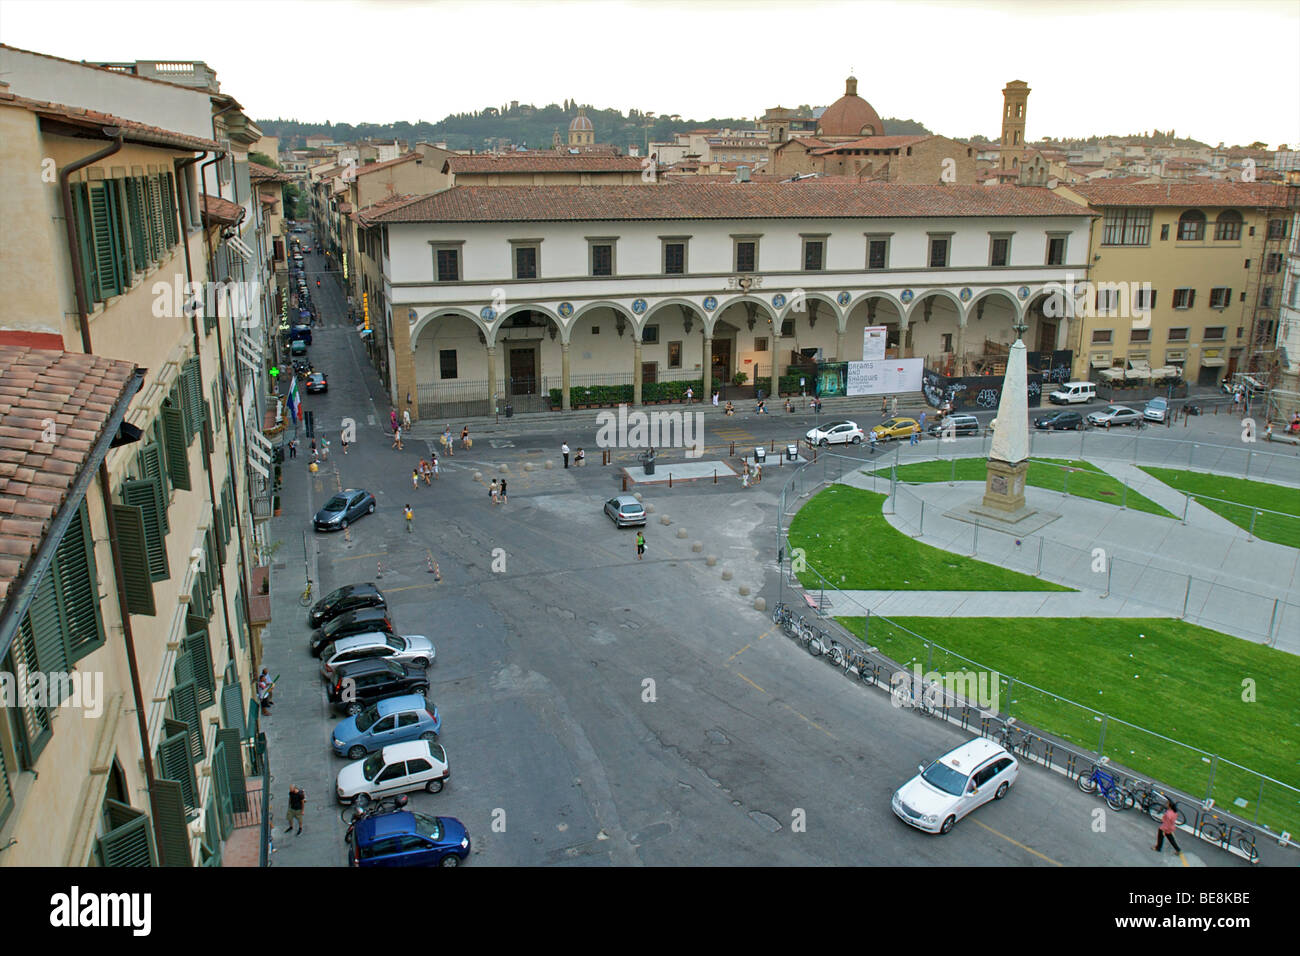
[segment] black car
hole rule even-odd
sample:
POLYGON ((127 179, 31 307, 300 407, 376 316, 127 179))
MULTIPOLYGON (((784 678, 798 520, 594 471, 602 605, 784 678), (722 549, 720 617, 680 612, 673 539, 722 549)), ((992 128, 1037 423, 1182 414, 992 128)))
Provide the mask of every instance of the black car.
POLYGON ((306 384, 306 391, 309 393, 326 393, 328 390, 328 383, 327 378, 324 373, 318 372, 312 372, 308 377, 306 384))
POLYGON ((393 625, 386 606, 381 604, 371 607, 365 607, 343 613, 326 622, 323 626, 314 630, 309 641, 310 650, 313 656, 319 656, 323 648, 335 640, 354 635, 376 633, 394 633, 393 625))
POLYGON ((1084 421, 1081 413, 1073 411, 1061 411, 1036 419, 1034 423, 1035 428, 1045 430, 1081 430, 1084 426, 1084 421))
POLYGON ((314 629, 322 627, 325 623, 342 614, 364 608, 379 607, 386 607, 385 597, 375 584, 368 582, 341 586, 325 596, 312 607, 308 616, 308 626, 314 629))
POLYGON ((356 715, 375 702, 392 697, 414 694, 427 696, 429 682, 424 670, 384 659, 369 658, 341 665, 335 669, 333 682, 327 685, 327 693, 332 707, 350 715, 356 715))
POLYGON ((951 435, 978 435, 980 430, 980 423, 976 416, 969 414, 950 414, 944 418, 931 424, 927 430, 933 436, 941 437, 946 434, 951 435))
POLYGON ((362 489, 347 489, 332 496, 316 514, 313 520, 316 531, 343 530, 361 516, 374 513, 376 506, 376 500, 372 494, 362 489))

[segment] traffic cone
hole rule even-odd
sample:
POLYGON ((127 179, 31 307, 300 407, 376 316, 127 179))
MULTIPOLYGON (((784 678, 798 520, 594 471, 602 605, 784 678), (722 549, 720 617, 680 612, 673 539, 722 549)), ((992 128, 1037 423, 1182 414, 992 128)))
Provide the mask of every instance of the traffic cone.
POLYGON ((383 575, 382 563, 377 561, 377 577, 382 579, 383 575))

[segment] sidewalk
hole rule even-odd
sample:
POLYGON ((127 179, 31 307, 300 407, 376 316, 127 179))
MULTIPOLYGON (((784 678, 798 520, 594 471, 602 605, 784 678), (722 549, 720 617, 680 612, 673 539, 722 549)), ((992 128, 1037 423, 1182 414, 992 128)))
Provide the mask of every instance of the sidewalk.
POLYGON ((1161 609, 1119 596, 1104 599, 1098 592, 1040 592, 932 591, 877 591, 847 590, 833 593, 828 611, 834 616, 876 614, 892 618, 908 616, 943 617, 1035 617, 1054 618, 1111 617, 1178 617, 1177 613, 1161 609))

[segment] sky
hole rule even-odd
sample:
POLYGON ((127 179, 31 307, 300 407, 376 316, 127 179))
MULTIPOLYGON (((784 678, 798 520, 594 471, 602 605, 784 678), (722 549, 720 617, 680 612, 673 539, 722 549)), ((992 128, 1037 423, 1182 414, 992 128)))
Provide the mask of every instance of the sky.
POLYGON ((235 96, 253 118, 345 123, 430 120, 516 101, 542 106, 571 99, 598 107, 680 115, 688 119, 760 116, 769 106, 827 105, 841 95, 850 71, 859 78, 859 91, 883 117, 912 118, 947 136, 999 135, 1002 87, 1013 78, 1029 82, 1027 139, 1135 133, 1157 128, 1211 144, 1300 147, 1300 0, 911 0, 907 2, 794 2, 790 0, 659 0, 655 2, 363 0, 0 0, 0 43, 75 60, 200 59, 216 70, 223 92, 235 96))

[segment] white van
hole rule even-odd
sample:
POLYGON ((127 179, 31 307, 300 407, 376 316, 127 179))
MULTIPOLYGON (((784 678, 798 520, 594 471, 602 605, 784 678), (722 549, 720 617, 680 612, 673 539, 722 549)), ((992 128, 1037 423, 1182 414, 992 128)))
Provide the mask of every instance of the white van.
POLYGON ((1049 395, 1049 400, 1056 404, 1073 404, 1090 402, 1096 399, 1096 384, 1091 382, 1069 382, 1063 384, 1060 388, 1049 395))

